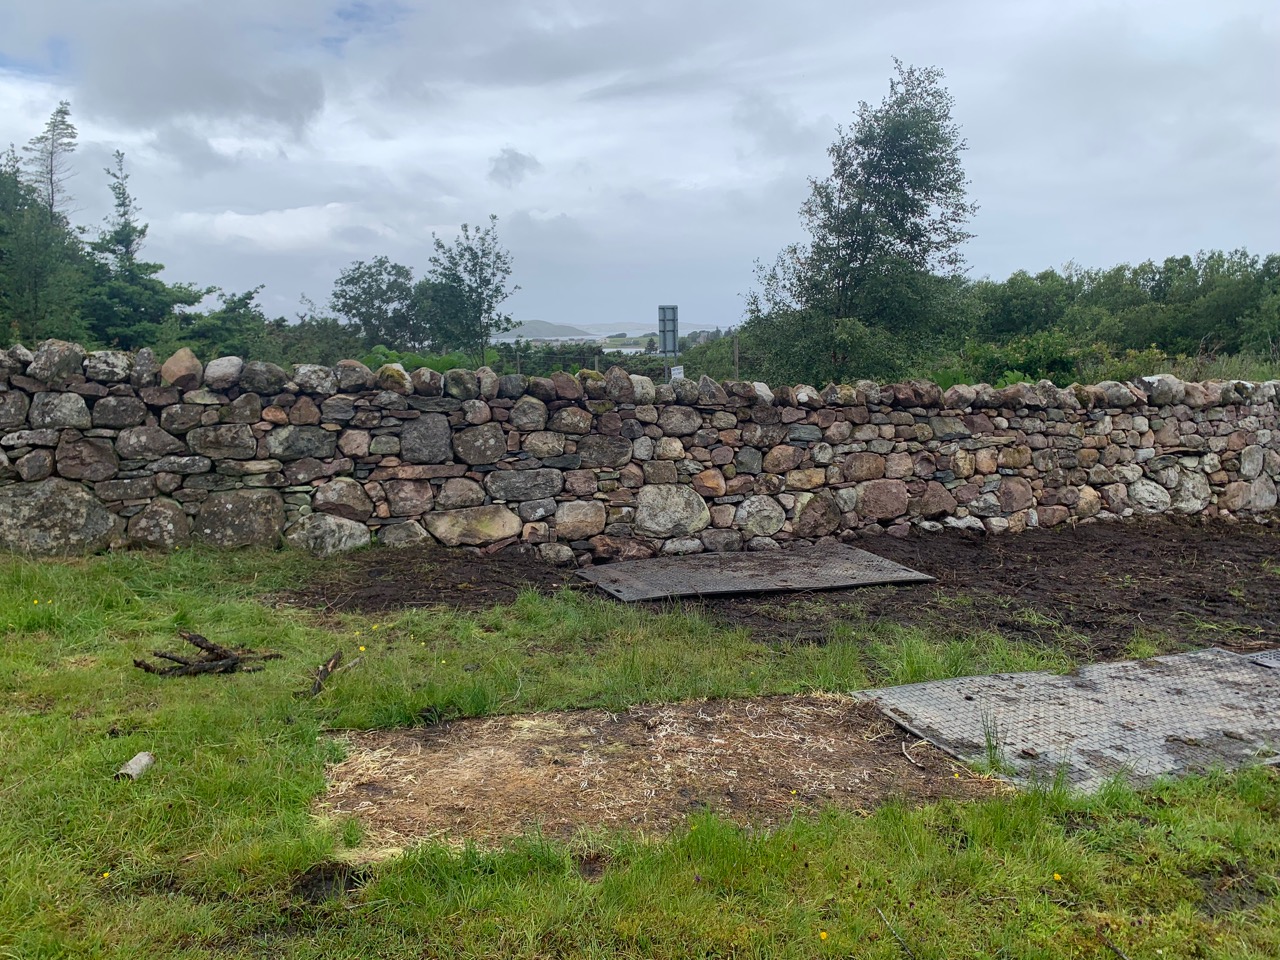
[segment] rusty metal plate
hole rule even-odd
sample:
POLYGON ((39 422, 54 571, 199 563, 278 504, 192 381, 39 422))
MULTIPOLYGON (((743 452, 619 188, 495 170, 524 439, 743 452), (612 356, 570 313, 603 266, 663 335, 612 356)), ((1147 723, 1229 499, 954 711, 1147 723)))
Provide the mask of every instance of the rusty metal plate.
POLYGON ((1012 780, 1051 782, 1060 774, 1071 787, 1090 792, 1118 773, 1141 785, 1161 775, 1276 761, 1280 745, 1280 672, 1257 665, 1248 657, 1214 649, 1145 660, 1084 666, 1071 675, 1028 673, 973 677, 865 691, 856 696, 875 703, 894 722, 967 763, 990 763, 1012 780))
POLYGON ((588 567, 576 573, 617 598, 626 602, 688 596, 825 590, 875 585, 931 582, 933 578, 860 549, 838 544, 774 551, 702 554, 631 561, 588 567))

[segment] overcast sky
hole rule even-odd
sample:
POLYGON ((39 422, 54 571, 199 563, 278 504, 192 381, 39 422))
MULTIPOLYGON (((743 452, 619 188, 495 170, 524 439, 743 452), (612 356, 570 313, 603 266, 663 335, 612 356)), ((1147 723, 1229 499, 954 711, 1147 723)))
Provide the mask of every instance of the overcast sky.
POLYGON ((653 329, 658 303, 679 303, 682 331, 738 322, 756 258, 770 260, 785 243, 802 238, 797 215, 810 176, 824 176, 835 124, 849 122, 860 100, 881 101, 895 57, 944 69, 969 149, 964 158, 978 212, 967 252, 972 277, 1076 263, 1100 266, 1220 247, 1280 252, 1280 4, 1273 0, 902 0, 634 0, 630 3, 521 0, 354 2, 307 0, 0 0, 0 143, 29 141, 61 98, 70 100, 81 143, 72 187, 80 223, 97 224, 111 200, 101 170, 121 148, 150 232, 146 254, 168 266, 166 277, 240 291, 263 283, 268 314, 293 316, 302 293, 323 302, 344 265, 380 254, 424 269, 433 231, 445 236, 496 213, 522 289, 510 303, 516 316, 596 328, 653 329))

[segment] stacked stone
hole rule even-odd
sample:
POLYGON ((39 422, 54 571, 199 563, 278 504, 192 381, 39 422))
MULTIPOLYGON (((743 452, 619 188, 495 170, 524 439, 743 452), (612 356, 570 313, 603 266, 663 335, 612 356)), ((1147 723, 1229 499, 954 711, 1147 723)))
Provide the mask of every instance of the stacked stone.
POLYGON ((1275 509, 1280 453, 1275 381, 1185 383, 1168 376, 1059 389, 1047 381, 1008 387, 956 386, 944 392, 930 382, 768 388, 765 384, 683 380, 661 385, 619 369, 531 378, 482 370, 414 371, 392 364, 373 372, 357 361, 283 368, 227 356, 204 365, 187 349, 159 364, 151 352, 86 351, 73 344, 49 340, 33 353, 18 346, 0 354, 0 536, 12 550, 76 552, 132 544, 169 548, 195 540, 225 547, 288 542, 321 555, 378 541, 394 545, 430 543, 495 550, 525 542, 556 562, 579 562, 713 551, 777 549, 787 543, 955 527, 988 533, 1163 513, 1267 519, 1275 509))

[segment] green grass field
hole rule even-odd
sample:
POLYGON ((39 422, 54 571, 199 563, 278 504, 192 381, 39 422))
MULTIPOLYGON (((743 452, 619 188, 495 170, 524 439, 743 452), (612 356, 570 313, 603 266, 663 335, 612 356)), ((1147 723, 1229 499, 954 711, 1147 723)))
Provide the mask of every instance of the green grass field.
POLYGON ((300 881, 310 871, 357 858, 363 836, 357 821, 319 821, 310 810, 337 749, 322 733, 327 727, 390 727, 439 718, 760 694, 827 691, 1000 670, 1070 668, 1065 654, 985 637, 885 625, 840 631, 828 645, 767 645, 682 613, 652 614, 565 592, 475 614, 420 610, 376 618, 335 617, 264 603, 262 597, 305 579, 314 562, 291 554, 182 552, 169 556, 130 554, 64 563, 0 560, 0 957, 96 957, 925 957, 1280 957, 1280 776, 1269 768, 1195 778, 1138 793, 1118 785, 1088 800, 1049 790, 972 803, 892 804, 866 814, 821 809, 766 833, 699 816, 667 838, 586 834, 566 843, 525 835, 498 849, 431 843, 357 870, 328 897, 300 881), (142 673, 131 662, 157 648, 178 649, 178 629, 193 630, 221 643, 284 653, 258 673, 166 679, 142 673), (304 698, 312 670, 337 648, 362 662, 332 679, 320 697, 304 698), (137 783, 113 781, 114 770, 141 749, 156 753, 157 767, 137 783), (578 867, 584 859, 603 868, 587 878, 578 867))

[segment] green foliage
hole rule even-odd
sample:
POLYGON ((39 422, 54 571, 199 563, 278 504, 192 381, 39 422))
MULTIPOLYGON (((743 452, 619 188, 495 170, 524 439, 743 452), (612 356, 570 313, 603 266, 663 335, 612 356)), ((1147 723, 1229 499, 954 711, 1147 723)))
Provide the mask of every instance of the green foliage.
POLYGON ((1089 798, 1050 785, 972 802, 890 803, 873 810, 805 809, 769 830, 696 813, 666 837, 614 832, 552 839, 536 832, 491 846, 432 839, 377 862, 360 862, 360 823, 316 817, 312 804, 340 751, 329 734, 336 728, 412 722, 427 704, 456 715, 595 705, 614 710, 669 698, 849 689, 871 680, 915 681, 967 672, 1069 667, 1057 652, 988 636, 956 637, 876 623, 825 644, 765 645, 681 612, 652 612, 566 592, 476 614, 419 609, 374 620, 322 617, 261 598, 317 573, 317 563, 295 553, 181 551, 171 555, 132 553, 66 563, 0 558, 0 851, 6 869, 0 903, 0 955, 18 957, 176 958, 207 955, 300 957, 861 957, 896 960, 905 954, 886 921, 919 957, 1106 956, 1100 930, 1128 956, 1258 960, 1279 955, 1280 776, 1267 766, 1130 790, 1118 782, 1089 798), (286 655, 259 673, 167 680, 134 669, 131 659, 170 645, 178 628, 286 655), (345 859, 359 864, 361 884, 320 903, 294 886, 309 869, 345 859), (298 697, 316 664, 358 642, 368 646, 358 666, 331 677, 321 697, 298 697), (139 750, 153 750, 159 762, 141 782, 115 783, 110 773, 139 750), (577 868, 588 857, 603 871, 590 881, 577 868))
POLYGON ((83 337, 88 333, 79 309, 86 280, 87 266, 81 244, 63 214, 56 209, 58 194, 53 190, 44 198, 24 170, 16 152, 11 148, 0 163, 0 327, 10 339, 34 341, 52 336, 68 339, 83 337))
POLYGON ((434 253, 431 257, 428 278, 434 286, 428 300, 441 324, 447 327, 452 338, 450 344, 473 356, 477 366, 482 362, 494 335, 509 331, 517 325, 512 317, 500 310, 501 305, 518 290, 518 286, 507 287, 513 266, 510 253, 502 247, 497 235, 497 216, 491 214, 488 225, 482 229, 463 222, 458 236, 449 244, 433 233, 434 253))
POLYGON ((70 119, 71 110, 69 101, 61 100, 49 117, 43 132, 35 137, 23 148, 26 158, 24 165, 27 181, 34 191, 38 202, 45 208, 50 218, 65 217, 65 206, 70 199, 66 187, 66 182, 72 174, 70 166, 70 156, 77 148, 78 131, 70 119))
POLYGON ((811 195, 800 210, 809 241, 785 248, 771 268, 757 265, 758 290, 750 294, 743 334, 758 355, 761 371, 768 377, 817 383, 863 377, 893 378, 934 347, 953 327, 952 303, 956 278, 963 264, 959 247, 970 235, 963 227, 976 208, 968 202, 960 154, 967 147, 950 115, 954 101, 940 82, 944 74, 936 68, 907 67, 895 60, 897 75, 891 80, 889 95, 876 107, 861 102, 852 128, 837 128, 837 138, 828 151, 833 170, 825 180, 810 179, 811 195))
POLYGON ((1073 382, 1082 351, 1062 330, 1050 329, 1010 339, 1002 344, 986 342, 974 342, 967 344, 962 352, 962 357, 975 382, 985 382, 994 385, 1003 380, 1009 381, 1048 379, 1062 387, 1073 382), (1016 371, 1022 373, 1012 380, 1004 374, 1016 371))
POLYGON ((411 268, 393 262, 383 255, 369 261, 356 261, 343 271, 335 282, 330 302, 331 309, 360 331, 366 345, 389 344, 404 350, 417 350, 429 347, 433 339, 417 312, 414 277, 411 268))

